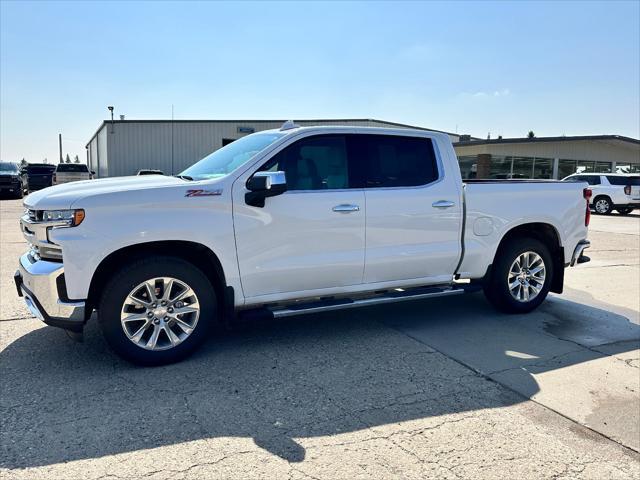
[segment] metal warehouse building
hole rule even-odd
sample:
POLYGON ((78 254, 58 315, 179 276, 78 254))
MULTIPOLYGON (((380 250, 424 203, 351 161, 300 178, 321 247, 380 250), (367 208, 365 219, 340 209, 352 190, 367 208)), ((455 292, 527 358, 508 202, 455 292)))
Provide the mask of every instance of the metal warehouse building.
MULTIPOLYGON (((139 169, 159 169, 168 174, 177 174, 213 151, 243 136, 257 131, 280 128, 285 120, 105 120, 100 126, 87 145, 87 164, 100 178, 116 176, 135 175, 139 169)), ((434 131, 425 128, 371 119, 334 119, 330 120, 295 120, 300 126, 322 125, 337 125, 406 128, 434 131)), ((453 142, 457 142, 460 136, 453 134, 449 134, 453 142)))
POLYGON ((528 138, 516 138, 489 140, 472 140, 464 137, 454 145, 460 165, 463 178, 528 178, 561 179, 575 172, 582 173, 590 172, 613 173, 617 172, 630 173, 640 173, 640 141, 632 138, 614 135, 601 135, 597 136, 575 136, 528 138))

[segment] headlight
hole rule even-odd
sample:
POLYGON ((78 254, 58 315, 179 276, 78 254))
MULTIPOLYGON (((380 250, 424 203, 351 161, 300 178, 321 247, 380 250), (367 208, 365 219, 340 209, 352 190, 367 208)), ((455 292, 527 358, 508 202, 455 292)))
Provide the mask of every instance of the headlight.
POLYGON ((85 217, 85 213, 83 209, 73 209, 71 210, 46 210, 42 212, 42 218, 43 222, 64 222, 71 226, 75 226, 79 225, 83 221, 85 217))

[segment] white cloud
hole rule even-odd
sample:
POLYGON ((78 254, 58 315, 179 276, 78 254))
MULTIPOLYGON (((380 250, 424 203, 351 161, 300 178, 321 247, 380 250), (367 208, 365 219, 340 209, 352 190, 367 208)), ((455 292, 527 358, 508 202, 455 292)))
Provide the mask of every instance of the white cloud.
POLYGON ((492 92, 478 91, 474 93, 464 92, 458 95, 461 97, 471 97, 480 99, 492 97, 505 97, 511 95, 509 88, 504 88, 500 90, 496 90, 492 92))

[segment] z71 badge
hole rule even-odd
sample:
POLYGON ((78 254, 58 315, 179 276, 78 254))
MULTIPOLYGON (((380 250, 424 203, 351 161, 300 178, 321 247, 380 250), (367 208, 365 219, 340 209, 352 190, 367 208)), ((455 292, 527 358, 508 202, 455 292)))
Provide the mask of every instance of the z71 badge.
POLYGON ((222 194, 222 189, 213 190, 197 189, 190 189, 185 192, 185 197, 191 197, 214 196, 218 196, 222 194))

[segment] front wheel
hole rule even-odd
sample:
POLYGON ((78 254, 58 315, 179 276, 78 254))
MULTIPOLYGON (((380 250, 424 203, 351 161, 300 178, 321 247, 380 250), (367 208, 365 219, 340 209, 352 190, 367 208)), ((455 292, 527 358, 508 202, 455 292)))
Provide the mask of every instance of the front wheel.
POLYGON ((492 304, 501 311, 508 313, 527 313, 538 307, 544 300, 548 294, 553 276, 553 268, 552 259, 548 248, 540 241, 530 238, 516 238, 501 247, 492 266, 490 275, 483 287, 485 295, 492 304))
POLYGON ((127 360, 139 365, 160 365, 176 362, 193 353, 206 338, 211 326, 215 321, 217 313, 215 292, 213 287, 203 272, 190 263, 178 258, 168 257, 154 257, 135 262, 125 267, 112 277, 105 287, 98 309, 98 317, 102 331, 108 343, 114 351, 127 360))

